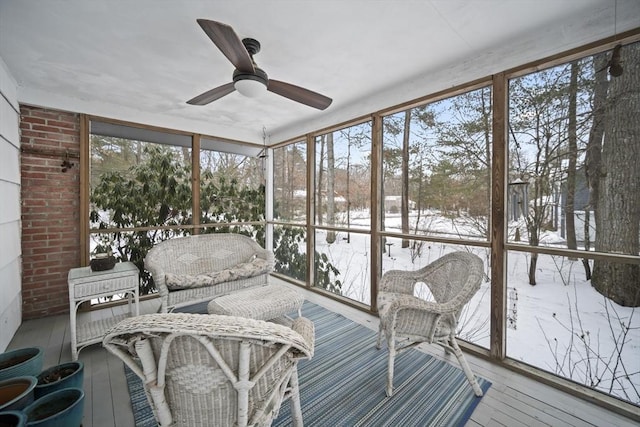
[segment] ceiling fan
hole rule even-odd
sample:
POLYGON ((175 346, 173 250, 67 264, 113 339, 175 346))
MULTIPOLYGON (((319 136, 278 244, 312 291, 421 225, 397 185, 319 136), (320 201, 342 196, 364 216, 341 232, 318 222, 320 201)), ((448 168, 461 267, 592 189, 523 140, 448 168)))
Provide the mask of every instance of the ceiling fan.
POLYGON ((198 23, 213 42, 236 68, 233 74, 233 81, 205 92, 191 99, 187 103, 193 105, 205 105, 229 94, 236 90, 245 96, 254 97, 266 90, 300 103, 322 110, 326 109, 331 104, 332 99, 320 94, 304 88, 277 80, 269 79, 266 73, 256 65, 253 56, 260 51, 260 43, 256 40, 250 38, 240 39, 231 26, 219 22, 203 19, 197 19, 198 23))

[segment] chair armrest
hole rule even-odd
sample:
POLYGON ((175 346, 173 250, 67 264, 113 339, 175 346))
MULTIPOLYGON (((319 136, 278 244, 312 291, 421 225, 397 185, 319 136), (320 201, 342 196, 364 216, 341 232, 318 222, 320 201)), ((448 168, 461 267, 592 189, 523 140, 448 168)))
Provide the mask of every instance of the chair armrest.
POLYGON ((145 257, 144 265, 145 269, 150 272, 157 290, 160 296, 166 296, 169 294, 169 290, 166 284, 166 274, 161 264, 154 262, 145 257))
POLYGON ((384 292, 379 294, 378 300, 378 304, 380 311, 380 325, 387 332, 387 337, 390 331, 394 331, 402 336, 410 337, 410 340, 424 340, 432 343, 435 332, 440 320, 444 316, 448 318, 455 316, 450 307, 445 307, 441 304, 429 301, 425 301, 414 296, 395 293, 388 293, 384 292))
POLYGON ((312 321, 304 317, 295 318, 291 327, 293 331, 294 331, 301 335, 307 344, 310 350, 308 357, 310 359, 314 356, 315 336, 315 327, 312 321))
POLYGON ((266 260, 268 262, 270 271, 272 271, 275 263, 275 258, 273 252, 269 250, 261 248, 257 249, 256 250, 255 255, 259 258, 266 260))
POLYGON ((420 269, 411 271, 391 270, 385 273, 382 277, 380 283, 380 291, 394 292, 409 295, 413 295, 415 283, 422 282, 426 284, 434 295, 437 300, 442 300, 438 295, 440 289, 449 286, 449 280, 442 280, 442 267, 453 260, 458 260, 457 268, 464 268, 468 276, 466 279, 467 283, 462 287, 463 291, 456 296, 453 301, 458 305, 462 306, 471 298, 480 287, 483 275, 483 265, 481 260, 477 256, 463 252, 454 252, 440 258, 420 269))
POLYGON ((390 270, 383 274, 379 286, 379 291, 384 292, 394 292, 413 296, 414 286, 417 280, 416 273, 412 271, 390 270))
POLYGON ((414 296, 410 295, 395 294, 392 298, 386 311, 388 314, 395 313, 400 310, 405 310, 405 309, 425 311, 431 312, 439 315, 452 314, 456 314, 460 307, 456 300, 453 300, 442 304, 431 301, 426 301, 414 296))

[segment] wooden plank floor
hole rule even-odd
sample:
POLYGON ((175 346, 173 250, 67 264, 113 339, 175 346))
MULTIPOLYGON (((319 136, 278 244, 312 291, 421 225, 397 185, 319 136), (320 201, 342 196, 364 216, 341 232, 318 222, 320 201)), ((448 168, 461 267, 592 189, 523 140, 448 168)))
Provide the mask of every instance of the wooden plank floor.
MULTIPOLYGON (((491 381, 492 385, 472 415, 466 426, 621 426, 638 426, 638 423, 613 412, 607 410, 472 355, 466 355, 473 372, 491 381)), ((123 363, 97 344, 83 349, 78 358, 85 363, 85 406, 83 427, 124 427, 133 426, 133 417, 124 374, 123 363)), ((23 322, 7 350, 31 346, 41 346, 45 349, 44 368, 71 360, 68 314, 23 322)), ((378 327, 378 318, 369 315, 313 293, 302 290, 308 300, 343 315, 376 331, 378 327)), ((80 314, 78 321, 114 315, 125 311, 126 306, 80 314)), ((141 313, 155 312, 159 305, 159 300, 149 300, 141 303, 141 313)), ((420 346, 422 350, 441 359, 445 359, 443 349, 433 346, 420 346)))

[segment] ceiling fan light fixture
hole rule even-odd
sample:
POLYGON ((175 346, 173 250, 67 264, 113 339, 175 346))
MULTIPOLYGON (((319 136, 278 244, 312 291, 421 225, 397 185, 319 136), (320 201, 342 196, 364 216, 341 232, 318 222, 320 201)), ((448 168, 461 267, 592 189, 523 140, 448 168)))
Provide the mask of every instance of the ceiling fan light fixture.
POLYGON ((250 79, 242 79, 234 82, 234 86, 237 91, 241 94, 247 97, 254 98, 258 97, 267 91, 267 86, 262 82, 258 80, 250 79))
POLYGON ((231 27, 220 22, 204 19, 197 19, 198 23, 213 42, 227 58, 235 68, 232 81, 205 92, 186 102, 191 105, 206 105, 237 90, 243 95, 249 97, 257 97, 266 91, 268 91, 297 102, 323 111, 332 103, 332 99, 320 94, 298 86, 277 80, 270 80, 265 72, 256 65, 253 56, 260 51, 260 44, 256 39, 246 38, 241 40, 231 27))

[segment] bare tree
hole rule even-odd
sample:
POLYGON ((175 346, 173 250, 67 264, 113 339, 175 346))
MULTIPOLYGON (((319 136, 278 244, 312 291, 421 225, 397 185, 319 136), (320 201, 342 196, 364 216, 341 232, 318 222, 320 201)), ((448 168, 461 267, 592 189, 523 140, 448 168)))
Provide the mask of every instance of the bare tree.
POLYGON ((545 331, 540 318, 535 318, 553 357, 553 371, 557 374, 598 390, 623 398, 636 404, 640 403, 640 391, 632 378, 640 374, 633 363, 629 363, 629 357, 625 358, 626 347, 631 343, 630 334, 633 334, 632 321, 635 314, 633 310, 628 316, 622 316, 610 300, 603 298, 604 318, 602 324, 604 330, 589 330, 583 321, 581 315, 582 311, 578 299, 577 289, 574 284, 574 295, 573 300, 567 295, 568 313, 561 315, 557 313, 552 314, 556 327, 545 331), (607 348, 607 340, 613 344, 607 348), (563 333, 565 337, 558 336, 563 333))
MULTIPOLYGON (((510 88, 511 98, 510 129, 512 146, 516 148, 516 156, 510 159, 512 163, 512 173, 528 178, 530 201, 525 210, 525 221, 530 246, 539 246, 543 231, 551 227, 550 219, 553 214, 551 198, 561 171, 561 161, 566 152, 568 104, 568 66, 561 66, 513 80, 510 88)), ((529 269, 529 284, 536 285, 537 253, 531 253, 529 269)))

